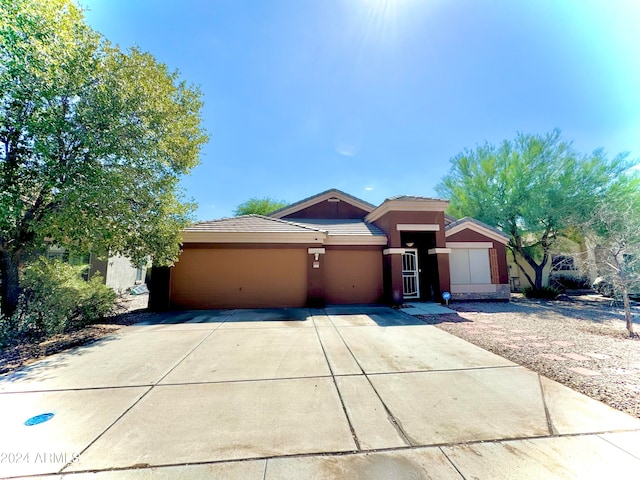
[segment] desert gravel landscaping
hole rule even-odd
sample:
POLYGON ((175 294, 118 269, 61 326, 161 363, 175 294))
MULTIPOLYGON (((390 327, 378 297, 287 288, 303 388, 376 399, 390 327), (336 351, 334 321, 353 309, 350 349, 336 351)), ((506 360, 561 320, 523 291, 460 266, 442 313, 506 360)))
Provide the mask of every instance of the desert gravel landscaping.
MULTIPOLYGON (((419 316, 424 321, 461 338, 557 381, 591 397, 634 416, 640 418, 640 342, 637 337, 630 339, 625 328, 622 308, 612 304, 610 300, 597 295, 577 295, 554 301, 530 300, 515 294, 510 303, 476 302, 457 303, 450 306, 457 314, 431 315, 419 316)), ((637 304, 632 307, 634 323, 638 322, 640 308, 637 304)))

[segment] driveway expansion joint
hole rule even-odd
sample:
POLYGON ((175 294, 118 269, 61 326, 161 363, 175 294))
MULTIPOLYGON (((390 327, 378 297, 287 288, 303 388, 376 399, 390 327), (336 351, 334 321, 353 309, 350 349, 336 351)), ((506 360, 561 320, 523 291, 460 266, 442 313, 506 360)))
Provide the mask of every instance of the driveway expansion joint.
POLYGON ((338 328, 334 325, 335 330, 361 371, 370 386, 385 410, 388 420, 404 442, 409 446, 412 446, 412 441, 399 420, 395 417, 382 398, 369 377, 346 341, 344 339, 338 328))
POLYGON ((547 403, 546 395, 541 375, 537 374, 538 381, 540 388, 541 397, 546 418, 548 428, 551 435, 558 435, 559 433, 557 429, 555 428, 547 403))
POLYGON ((332 381, 335 388, 340 401, 341 406, 349 427, 354 442, 358 451, 362 450, 354 427, 347 411, 342 394, 339 389, 336 380, 333 369, 330 363, 319 333, 317 327, 314 320, 314 328, 316 335, 318 341, 322 350, 324 357, 330 372, 332 381))

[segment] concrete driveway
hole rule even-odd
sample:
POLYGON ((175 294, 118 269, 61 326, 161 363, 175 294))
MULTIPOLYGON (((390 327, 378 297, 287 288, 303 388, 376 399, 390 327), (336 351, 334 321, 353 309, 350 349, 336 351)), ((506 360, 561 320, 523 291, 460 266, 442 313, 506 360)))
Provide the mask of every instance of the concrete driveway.
POLYGON ((505 478, 633 478, 640 469, 640 421, 393 309, 370 307, 337 307, 318 310, 305 309, 206 311, 166 314, 155 323, 134 325, 103 341, 46 359, 20 371, 0 377, 0 477, 47 475, 40 478, 91 479, 203 478, 250 479, 505 478), (26 427, 25 420, 43 413, 55 414, 49 421, 26 427))

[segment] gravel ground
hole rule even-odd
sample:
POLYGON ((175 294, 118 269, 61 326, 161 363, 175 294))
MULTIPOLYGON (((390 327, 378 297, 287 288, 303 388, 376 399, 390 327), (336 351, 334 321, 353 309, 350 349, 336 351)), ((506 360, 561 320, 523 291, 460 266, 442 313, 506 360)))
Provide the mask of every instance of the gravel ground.
MULTIPOLYGON (((622 308, 612 305, 608 299, 595 295, 570 296, 564 301, 525 300, 522 296, 513 296, 511 303, 470 302, 453 304, 449 307, 458 313, 452 314, 420 316, 423 320, 459 337, 555 380, 591 397, 634 416, 640 418, 640 342, 637 337, 630 339, 626 330, 622 308)), ((633 305, 634 324, 640 319, 640 307, 633 305)), ((640 324, 635 327, 640 332, 640 324)))

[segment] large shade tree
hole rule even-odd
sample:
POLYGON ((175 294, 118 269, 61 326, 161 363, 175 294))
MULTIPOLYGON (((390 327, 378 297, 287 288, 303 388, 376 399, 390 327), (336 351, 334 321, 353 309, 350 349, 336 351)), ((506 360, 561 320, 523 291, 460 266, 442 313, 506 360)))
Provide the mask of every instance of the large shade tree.
POLYGON ((451 168, 437 188, 439 194, 450 199, 449 212, 455 216, 471 216, 500 229, 510 236, 509 249, 513 252, 516 263, 522 258, 534 272, 533 278, 523 269, 524 274, 535 289, 544 287, 544 269, 550 261, 550 249, 559 236, 569 227, 581 224, 610 185, 628 166, 625 154, 609 160, 601 149, 590 155, 582 155, 575 151, 570 143, 562 139, 559 130, 545 135, 518 134, 513 141, 504 140, 500 145, 485 144, 473 150, 468 149, 451 159, 451 168))
POLYGON ((179 253, 180 231, 188 219, 193 206, 182 202, 178 181, 198 163, 200 150, 207 137, 201 126, 201 95, 198 89, 187 84, 150 54, 134 49, 125 52, 110 43, 86 24, 81 10, 70 0, 0 0, 0 259, 2 314, 11 314, 16 305, 19 292, 19 266, 30 253, 40 251, 48 244, 53 243, 74 250, 127 255, 135 262, 150 256, 157 265, 171 263, 179 253))

